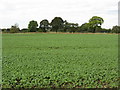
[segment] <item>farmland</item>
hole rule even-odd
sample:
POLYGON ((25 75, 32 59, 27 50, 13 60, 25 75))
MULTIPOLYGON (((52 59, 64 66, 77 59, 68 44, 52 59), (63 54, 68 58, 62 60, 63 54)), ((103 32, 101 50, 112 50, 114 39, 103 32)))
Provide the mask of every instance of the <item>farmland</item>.
POLYGON ((36 33, 31 34, 3 34, 3 39, 2 43, 3 47, 3 51, 2 72, 3 88, 110 88, 117 87, 118 85, 118 35, 114 34, 105 34, 58 34, 38 33, 36 33))

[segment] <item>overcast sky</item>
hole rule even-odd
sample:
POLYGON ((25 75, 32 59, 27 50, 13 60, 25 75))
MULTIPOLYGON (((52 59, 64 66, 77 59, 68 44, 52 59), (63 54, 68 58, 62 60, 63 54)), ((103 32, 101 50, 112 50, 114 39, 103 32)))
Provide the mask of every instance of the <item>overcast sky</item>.
POLYGON ((61 17, 64 19, 62 20, 67 20, 68 22, 77 23, 80 25, 86 22, 93 16, 99 16, 103 18, 105 22, 104 23, 102 26, 104 28, 110 28, 113 26, 118 24, 118 1, 120 0, 0 0, 0 28, 8 28, 15 24, 16 23, 18 23, 20 28, 27 28, 28 24, 30 20, 35 20, 39 22, 44 19, 48 19, 51 22, 52 19, 57 16, 57 17, 61 17))

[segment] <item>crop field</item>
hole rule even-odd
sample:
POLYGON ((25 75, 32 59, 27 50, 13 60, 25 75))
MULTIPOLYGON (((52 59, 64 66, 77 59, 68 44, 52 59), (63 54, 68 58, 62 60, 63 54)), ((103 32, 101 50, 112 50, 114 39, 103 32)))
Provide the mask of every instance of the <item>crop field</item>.
POLYGON ((118 35, 114 34, 62 34, 58 34, 38 33, 34 33, 32 34, 3 34, 3 39, 2 43, 3 47, 2 52, 3 56, 2 65, 2 87, 5 88, 117 88, 118 86, 118 35))

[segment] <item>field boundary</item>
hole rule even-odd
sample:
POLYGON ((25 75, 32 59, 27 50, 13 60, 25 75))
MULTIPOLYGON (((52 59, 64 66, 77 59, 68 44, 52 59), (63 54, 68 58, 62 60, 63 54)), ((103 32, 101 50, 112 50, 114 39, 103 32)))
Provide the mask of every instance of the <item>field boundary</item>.
POLYGON ((120 35, 116 33, 75 33, 63 32, 31 32, 19 33, 6 33, 2 32, 2 34, 37 34, 41 33, 46 34, 108 34, 106 35, 110 34, 115 35, 120 35))

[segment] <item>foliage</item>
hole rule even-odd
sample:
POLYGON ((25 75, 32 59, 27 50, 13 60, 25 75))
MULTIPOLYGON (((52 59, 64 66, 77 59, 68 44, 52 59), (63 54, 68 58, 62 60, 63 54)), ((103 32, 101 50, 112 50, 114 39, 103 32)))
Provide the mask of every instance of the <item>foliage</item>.
POLYGON ((120 26, 113 26, 112 31, 110 32, 115 33, 120 33, 120 26))
POLYGON ((39 32, 43 32, 43 29, 39 28, 38 31, 39 32))
POLYGON ((81 88, 110 88, 117 87, 118 81, 118 43, 117 45, 118 39, 118 35, 112 35, 84 34, 45 34, 47 33, 39 34, 29 34, 25 33, 27 34, 3 34, 3 59, 2 64, 3 83, 2 87, 5 88, 23 88, 21 89, 28 88, 81 88))
POLYGON ((105 33, 110 33, 111 31, 111 29, 107 29, 99 27, 97 27, 96 30, 96 32, 105 33))
POLYGON ((46 19, 42 20, 40 23, 40 27, 42 31, 43 32, 47 32, 49 28, 49 21, 46 19))
MULTIPOLYGON (((94 32, 106 33, 110 33, 110 32, 114 33, 118 33, 120 32, 119 27, 120 26, 115 26, 111 29, 113 30, 109 29, 101 28, 101 26, 104 22, 103 18, 102 17, 94 16, 91 18, 90 19, 88 23, 85 23, 80 26, 79 25, 78 23, 71 23, 66 21, 68 20, 62 21, 64 20, 60 17, 55 17, 51 22, 50 24, 49 21, 46 19, 45 19, 41 21, 40 22, 40 26, 38 27, 37 21, 32 20, 32 21, 29 22, 28 26, 28 30, 25 30, 24 28, 19 31, 22 32, 49 32, 47 31, 51 32, 49 31, 55 32, 53 31, 58 32, 71 32, 69 33, 74 32, 72 33, 77 32, 83 32, 81 33, 87 32, 85 33, 89 32, 96 33, 94 32)), ((10 32, 10 30, 8 29, 2 29, 3 32, 10 32)), ((12 26, 13 29, 11 29, 11 32, 16 32, 14 27, 12 26)))
POLYGON ((8 31, 6 30, 8 29, 4 28, 3 27, 2 32, 6 33, 8 31))
POLYGON ((60 17, 56 17, 51 21, 52 31, 56 31, 57 32, 62 29, 63 29, 64 23, 63 19, 60 17))
POLYGON ((36 32, 37 31, 37 27, 38 27, 37 21, 32 20, 32 21, 29 22, 28 27, 29 32, 36 32))
POLYGON ((18 24, 13 25, 15 26, 11 26, 10 31, 10 33, 15 33, 19 32, 20 28, 19 30, 18 24))
POLYGON ((89 28, 89 23, 85 23, 81 25, 80 28, 79 32, 88 32, 90 27, 89 28))
POLYGON ((70 32, 77 32, 78 28, 78 24, 76 23, 70 23, 65 20, 64 25, 64 33, 65 31, 70 32))
POLYGON ((28 29, 27 28, 24 28, 19 31, 23 33, 28 32, 28 29))
POLYGON ((66 21, 68 20, 62 21, 64 20, 60 17, 55 17, 51 22, 50 24, 49 21, 46 19, 45 19, 40 22, 40 26, 38 27, 37 21, 32 20, 32 21, 29 22, 28 27, 29 28, 24 28, 20 30, 17 24, 16 24, 9 29, 8 27, 7 29, 3 28, 2 31, 4 33, 11 33, 24 32, 22 33, 29 32, 51 32, 49 31, 55 32, 53 31, 58 32, 68 32, 72 33, 77 32, 87 33, 91 32, 93 33, 97 32, 104 33, 120 33, 120 26, 113 26, 113 28, 111 29, 102 28, 101 26, 104 22, 103 18, 102 17, 94 16, 91 18, 90 19, 88 23, 83 23, 83 24, 79 26, 79 24, 77 23, 71 23, 66 21))
POLYGON ((102 25, 104 21, 103 18, 97 16, 93 16, 89 21, 89 26, 93 28, 93 31, 92 31, 94 34, 97 27, 102 25))

